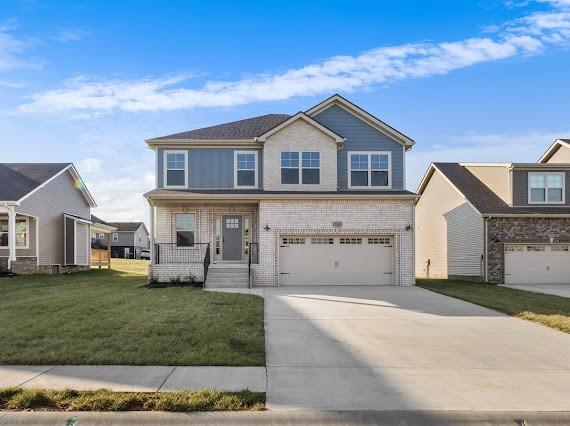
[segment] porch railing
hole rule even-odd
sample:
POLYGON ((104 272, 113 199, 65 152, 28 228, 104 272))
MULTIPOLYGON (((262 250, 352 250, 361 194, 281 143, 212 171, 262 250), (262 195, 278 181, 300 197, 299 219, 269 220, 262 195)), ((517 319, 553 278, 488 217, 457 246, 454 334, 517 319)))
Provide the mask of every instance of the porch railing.
POLYGON ((204 263, 206 266, 206 258, 209 258, 207 263, 209 267, 210 247, 210 243, 195 243, 190 246, 179 246, 175 243, 157 243, 155 246, 155 264, 177 264, 204 263))
POLYGON ((252 286, 253 281, 252 274, 252 264, 257 264, 259 261, 259 252, 258 243, 254 242, 250 242, 249 244, 248 251, 248 287, 251 288, 252 286))

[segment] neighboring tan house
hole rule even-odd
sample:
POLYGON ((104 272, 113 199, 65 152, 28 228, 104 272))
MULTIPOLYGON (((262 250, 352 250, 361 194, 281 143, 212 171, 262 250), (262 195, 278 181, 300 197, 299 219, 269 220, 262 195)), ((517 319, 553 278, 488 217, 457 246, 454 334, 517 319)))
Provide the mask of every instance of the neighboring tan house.
POLYGON ((149 250, 149 233, 144 223, 142 222, 110 222, 109 224, 117 229, 111 235, 111 249, 113 258, 141 259, 141 250, 149 250))
POLYGON ((100 268, 104 266, 110 268, 111 264, 110 260, 111 258, 111 233, 118 229, 92 214, 91 219, 92 223, 91 228, 91 266, 100 268))
POLYGON ((557 139, 548 149, 539 160, 539 163, 566 163, 570 164, 570 139, 557 139))
POLYGON ((556 153, 541 159, 541 163, 520 164, 468 163, 432 163, 417 190, 421 197, 416 206, 416 272, 418 277, 471 279, 495 283, 570 283, 570 162, 557 163, 549 161, 569 154, 567 143, 556 141, 556 153))
POLYGON ((152 261, 149 272, 151 280, 163 281, 192 279, 199 282, 206 281, 206 287, 241 285, 271 286, 288 285, 414 285, 414 206, 417 196, 405 189, 405 156, 414 144, 413 140, 339 95, 334 95, 306 111, 291 115, 271 114, 152 139, 145 141, 156 154, 157 188, 144 195, 150 204, 152 261))
POLYGON ((35 273, 40 272, 53 273, 90 268, 90 234, 91 216, 90 211, 96 204, 74 166, 70 163, 0 163, 0 267, 9 269, 17 273, 35 273))

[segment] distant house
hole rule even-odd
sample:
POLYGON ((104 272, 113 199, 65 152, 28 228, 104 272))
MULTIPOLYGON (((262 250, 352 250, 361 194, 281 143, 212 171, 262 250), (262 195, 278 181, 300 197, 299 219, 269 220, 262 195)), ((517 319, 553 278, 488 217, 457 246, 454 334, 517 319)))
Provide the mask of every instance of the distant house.
POLYGON ((95 202, 73 164, 69 163, 0 163, 0 268, 9 269, 17 273, 56 273, 63 270, 70 271, 90 268, 90 246, 91 208, 96 207, 95 202))
POLYGON ((141 250, 149 249, 149 233, 144 223, 142 222, 110 222, 109 225, 114 227, 117 229, 111 235, 111 256, 114 258, 121 258, 140 259, 141 250))
POLYGON ((91 219, 92 223, 91 228, 91 262, 92 266, 97 266, 100 268, 104 266, 110 268, 111 250, 111 234, 118 229, 94 215, 91 215, 91 219))
POLYGON ((417 191, 421 196, 416 207, 416 272, 419 277, 442 278, 460 278, 494 283, 519 284, 531 283, 570 284, 570 183, 570 139, 557 139, 537 163, 433 163, 429 168, 417 191))

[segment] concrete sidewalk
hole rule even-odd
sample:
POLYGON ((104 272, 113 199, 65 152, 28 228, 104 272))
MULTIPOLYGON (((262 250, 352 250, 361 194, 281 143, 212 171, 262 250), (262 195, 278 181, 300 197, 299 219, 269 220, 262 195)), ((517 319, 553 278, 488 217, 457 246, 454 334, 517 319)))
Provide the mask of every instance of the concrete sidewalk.
POLYGON ((526 291, 554 295, 562 297, 570 298, 570 284, 525 284, 517 285, 503 284, 502 287, 506 287, 526 291))
POLYGON ((116 391, 139 391, 146 392, 209 389, 220 391, 237 391, 245 389, 252 391, 266 392, 266 369, 262 367, 206 367, 142 366, 14 366, 2 365, 0 369, 0 387, 12 387, 58 389, 91 390, 104 388, 116 391))

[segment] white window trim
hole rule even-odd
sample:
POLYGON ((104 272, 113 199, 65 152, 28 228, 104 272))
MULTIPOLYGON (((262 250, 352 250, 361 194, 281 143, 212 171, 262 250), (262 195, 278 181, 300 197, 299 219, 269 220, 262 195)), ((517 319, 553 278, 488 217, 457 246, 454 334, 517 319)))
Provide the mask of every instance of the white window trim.
MULTIPOLYGON (((173 220, 174 232, 173 236, 174 240, 173 242, 177 248, 180 247, 194 249, 198 249, 199 245, 198 244, 197 236, 198 238, 198 213, 190 211, 191 212, 180 212, 174 213, 174 222, 173 220), (191 246, 179 246, 177 236, 178 229, 177 228, 177 215, 192 215, 194 218, 194 224, 192 232, 194 233, 194 244, 191 246)), ((189 231, 184 231, 187 232, 189 231)))
POLYGON ((112 233, 111 241, 114 243, 120 242, 119 241, 119 236, 118 232, 113 232, 115 233, 112 233))
POLYGON ((348 186, 349 189, 381 190, 388 189, 392 189, 392 157, 390 151, 348 151, 347 154, 348 186), (351 155, 368 155, 368 178, 369 186, 353 186, 351 180, 351 155), (371 173, 372 172, 371 165, 371 155, 388 155, 388 186, 371 186, 371 173))
POLYGON ((163 150, 163 188, 175 188, 179 189, 188 187, 188 150, 163 150), (184 154, 184 185, 168 185, 167 176, 167 170, 168 172, 167 163, 168 154, 184 154))
POLYGON ((566 190, 565 185, 565 172, 528 172, 527 183, 528 189, 527 187, 528 204, 543 205, 561 205, 565 204, 565 194, 566 190), (548 202, 548 187, 547 176, 550 175, 557 175, 562 177, 562 201, 548 202), (541 175, 545 177, 545 201, 531 201, 531 176, 535 175, 541 175))
POLYGON ((249 151, 242 150, 240 151, 234 151, 234 189, 258 189, 258 176, 259 172, 258 159, 258 151, 254 151, 248 150, 249 151), (239 154, 254 154, 255 162, 255 174, 254 172, 255 180, 254 185, 250 186, 238 185, 238 176, 237 159, 239 154))
POLYGON ((321 168, 321 151, 310 150, 304 151, 298 151, 292 150, 290 151, 281 151, 279 158, 279 168, 280 184, 286 186, 293 185, 316 186, 321 186, 321 176, 320 172, 321 168), (319 167, 306 167, 304 169, 319 170, 319 184, 307 184, 303 183, 303 177, 302 154, 305 153, 319 153, 319 167), (281 178, 281 169, 297 169, 299 173, 298 172, 299 179, 297 183, 282 183, 281 178), (298 167, 286 167, 282 166, 281 159, 281 153, 298 153, 298 167))
MULTIPOLYGON (((29 249, 30 237, 30 231, 29 218, 27 217, 16 217, 16 221, 21 220, 19 221, 24 220, 26 223, 26 245, 24 246, 20 246, 16 245, 16 249, 19 250, 29 249)), ((10 247, 7 245, 5 246, 0 246, 0 249, 7 249, 10 247)))

